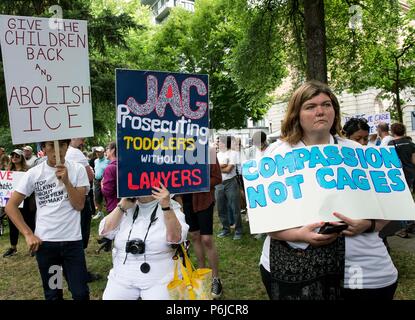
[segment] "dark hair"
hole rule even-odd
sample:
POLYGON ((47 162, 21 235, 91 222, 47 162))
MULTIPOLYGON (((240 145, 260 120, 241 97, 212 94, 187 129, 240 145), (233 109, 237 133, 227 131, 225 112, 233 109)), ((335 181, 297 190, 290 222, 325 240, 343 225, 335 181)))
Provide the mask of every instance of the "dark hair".
POLYGON ((369 133, 370 129, 370 125, 369 127, 368 122, 365 118, 350 118, 344 125, 342 131, 344 135, 348 138, 356 132, 360 130, 368 131, 369 133))
POLYGON ((267 137, 266 133, 262 131, 258 131, 254 133, 252 137, 252 141, 255 142, 253 141, 258 141, 259 136, 260 138, 261 145, 262 144, 266 141, 267 137))
MULTIPOLYGON (((63 140, 59 140, 59 142, 64 143, 68 146, 70 145, 71 139, 61 139, 63 140)), ((49 141, 44 141, 40 143, 41 147, 41 148, 45 148, 46 142, 47 142, 49 141)))
POLYGON ((220 136, 218 137, 219 141, 220 142, 226 145, 227 150, 229 150, 231 148, 232 142, 232 137, 230 136, 220 136))
POLYGON ((391 125, 391 131, 392 135, 401 137, 406 135, 406 126, 401 123, 395 123, 391 125))
POLYGON ((307 101, 317 96, 322 93, 327 95, 330 98, 335 114, 334 120, 329 132, 333 135, 341 135, 340 112, 340 106, 336 97, 330 88, 325 84, 315 80, 305 82, 305 83, 295 90, 289 101, 287 111, 281 127, 281 139, 287 142, 291 145, 297 144, 302 138, 304 133, 300 123, 300 113, 302 105, 307 101))

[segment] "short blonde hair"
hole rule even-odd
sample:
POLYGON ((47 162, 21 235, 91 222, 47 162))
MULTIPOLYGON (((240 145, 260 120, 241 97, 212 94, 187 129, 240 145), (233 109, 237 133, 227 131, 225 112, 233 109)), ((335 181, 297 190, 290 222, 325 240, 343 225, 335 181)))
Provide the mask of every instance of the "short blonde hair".
POLYGON ((288 142, 291 145, 295 145, 302 139, 304 132, 300 124, 300 113, 302 105, 307 101, 322 93, 328 95, 332 102, 335 113, 335 117, 330 132, 333 135, 337 135, 341 136, 341 128, 340 105, 335 95, 327 85, 318 81, 312 80, 305 83, 295 90, 289 101, 287 111, 281 127, 281 140, 288 142))

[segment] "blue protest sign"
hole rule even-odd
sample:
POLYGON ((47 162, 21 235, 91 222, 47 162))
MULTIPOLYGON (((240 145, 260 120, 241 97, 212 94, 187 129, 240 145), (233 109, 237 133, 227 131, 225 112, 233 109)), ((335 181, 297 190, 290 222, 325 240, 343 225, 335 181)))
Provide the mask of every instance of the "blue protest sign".
POLYGON ((208 76, 206 75, 116 69, 117 136, 118 180, 118 197, 131 197, 151 194, 152 186, 159 186, 160 181, 172 194, 183 193, 210 191, 208 156, 209 119, 208 108, 208 76))

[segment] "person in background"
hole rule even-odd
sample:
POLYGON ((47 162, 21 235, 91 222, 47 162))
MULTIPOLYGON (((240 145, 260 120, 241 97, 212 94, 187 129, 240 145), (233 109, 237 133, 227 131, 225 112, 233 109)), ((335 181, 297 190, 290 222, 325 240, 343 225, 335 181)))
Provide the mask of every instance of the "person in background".
POLYGON ((238 160, 236 152, 231 149, 231 136, 221 136, 219 142, 219 151, 217 155, 222 174, 222 184, 218 184, 216 187, 215 196, 217 203, 219 217, 222 225, 222 230, 217 236, 221 238, 230 235, 230 224, 228 216, 228 210, 231 208, 235 223, 235 233, 233 239, 236 240, 241 240, 243 231, 240 207, 240 192, 238 183, 236 177, 236 165, 238 160))
POLYGON ((116 144, 114 141, 109 143, 106 149, 106 157, 110 162, 104 170, 103 177, 101 181, 101 191, 106 203, 106 212, 112 212, 115 208, 119 200, 117 197, 117 169, 116 144))
POLYGON ((22 149, 23 151, 25 160, 28 167, 29 168, 33 167, 35 162, 37 158, 33 153, 33 150, 31 146, 26 146, 22 149))
POLYGON ((375 134, 371 134, 369 135, 368 144, 366 145, 371 146, 379 146, 381 141, 382 140, 378 137, 377 133, 373 133, 375 134))
POLYGON ((206 264, 205 254, 212 272, 212 297, 217 300, 222 294, 222 284, 219 277, 219 261, 217 249, 214 242, 213 233, 213 216, 215 201, 215 186, 221 183, 222 180, 220 168, 216 156, 216 152, 214 148, 210 148, 210 191, 206 192, 190 193, 182 195, 183 209, 185 216, 186 222, 189 226, 189 233, 197 260, 198 264, 198 268, 205 268, 206 264))
POLYGON ((381 138, 380 146, 387 146, 390 141, 394 139, 393 138, 389 133, 389 124, 385 123, 379 123, 377 127, 378 136, 381 138))
POLYGON ((364 146, 368 145, 368 141, 370 128, 366 119, 364 118, 350 118, 344 125, 342 131, 343 134, 349 139, 357 142, 364 146))
POLYGON ((0 158, 0 170, 7 170, 9 166, 10 162, 10 159, 8 155, 7 154, 3 154, 0 158))
POLYGON ((180 209, 180 205, 176 201, 171 200, 169 191, 160 183, 160 188, 153 187, 152 195, 139 197, 135 200, 130 198, 122 198, 113 211, 101 220, 99 228, 99 235, 109 239, 114 239, 113 260, 113 267, 110 271, 107 284, 103 296, 103 300, 170 300, 167 285, 173 278, 174 270, 174 257, 176 250, 172 245, 186 241, 188 229, 184 215, 180 209))
MULTIPOLYGON (((65 157, 66 160, 78 163, 82 165, 85 169, 87 173, 88 179, 91 185, 93 180, 94 174, 92 169, 89 164, 88 160, 85 156, 82 151, 85 143, 85 138, 72 138, 65 157)), ((81 228, 84 250, 88 247, 90 235, 91 222, 92 216, 92 204, 88 195, 90 188, 88 188, 88 193, 86 194, 84 207, 81 212, 81 228)), ((88 281, 90 282, 98 280, 102 277, 98 274, 94 273, 88 271, 88 281)))
POLYGON ((50 283, 56 284, 56 280, 65 278, 74 300, 89 300, 89 289, 87 283, 87 273, 81 233, 80 214, 85 202, 85 196, 88 192, 89 184, 85 168, 79 164, 65 160, 65 155, 71 140, 58 140, 61 164, 57 164, 54 147, 54 141, 41 142, 46 152, 47 160, 27 171, 21 179, 6 206, 6 213, 18 229, 24 236, 28 247, 31 253, 35 253, 43 285, 45 300, 58 300, 63 299, 62 289, 57 286, 52 287, 50 283), (36 226, 34 234, 26 223, 18 207, 23 200, 34 192, 35 196, 37 209, 36 216, 36 226), (45 198, 45 190, 48 190, 49 197, 45 198))
POLYGON ((103 217, 104 215, 102 211, 103 203, 103 197, 101 189, 101 182, 103 177, 104 171, 110 162, 111 161, 104 156, 105 149, 101 146, 99 146, 94 149, 97 156, 94 162, 95 173, 94 180, 94 199, 96 214, 92 219, 98 219, 103 217))
MULTIPOLYGON (((401 123, 395 123, 391 125, 391 131, 393 138, 388 144, 390 146, 394 146, 402 164, 402 168, 405 176, 405 179, 410 189, 413 191, 413 187, 415 180, 415 145, 410 138, 406 136, 406 127, 401 123)), ((409 237, 408 233, 414 232, 415 228, 414 221, 401 221, 401 229, 394 234, 402 238, 407 238, 409 237)))
MULTIPOLYGON (((22 214, 24 221, 33 233, 35 229, 36 207, 34 196, 30 195, 30 196, 24 199, 23 208, 20 210, 22 214)), ((23 151, 19 149, 15 149, 11 154, 11 163, 7 171, 12 171, 25 172, 29 169, 24 158, 23 151)), ((3 257, 9 257, 17 253, 17 247, 19 235, 19 231, 13 223, 9 217, 9 229, 10 247, 3 255, 3 257)))

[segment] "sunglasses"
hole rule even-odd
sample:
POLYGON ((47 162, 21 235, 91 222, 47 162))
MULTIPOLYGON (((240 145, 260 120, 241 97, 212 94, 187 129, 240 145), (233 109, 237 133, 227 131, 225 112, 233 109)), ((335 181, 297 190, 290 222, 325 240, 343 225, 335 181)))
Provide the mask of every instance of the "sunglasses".
POLYGON ((13 154, 12 153, 11 158, 20 158, 21 156, 17 154, 13 154))

